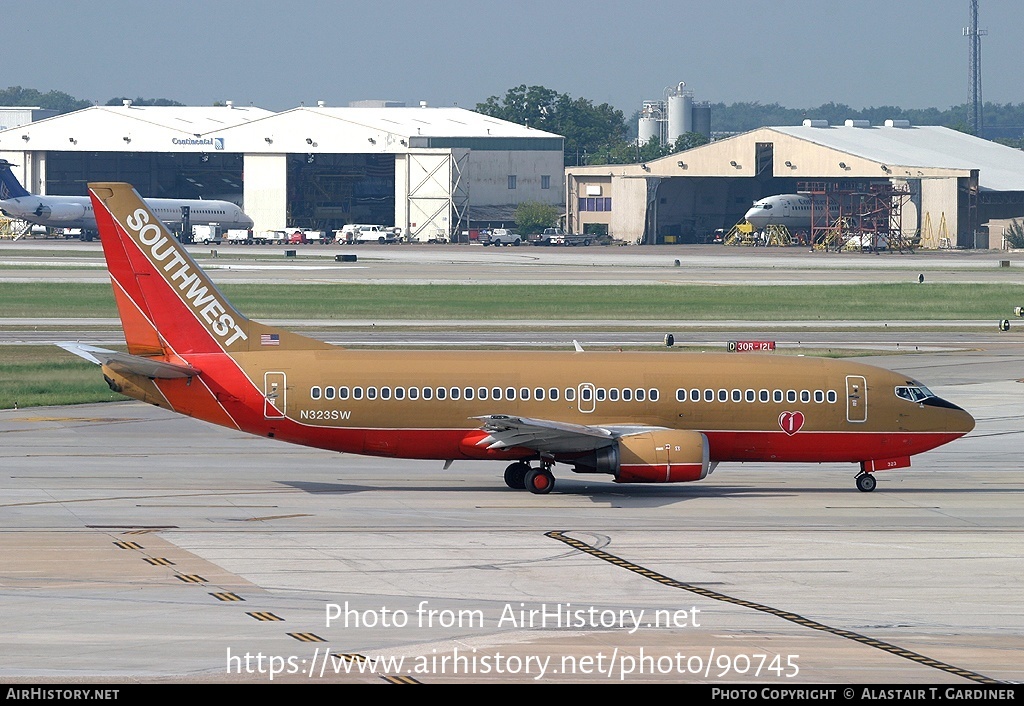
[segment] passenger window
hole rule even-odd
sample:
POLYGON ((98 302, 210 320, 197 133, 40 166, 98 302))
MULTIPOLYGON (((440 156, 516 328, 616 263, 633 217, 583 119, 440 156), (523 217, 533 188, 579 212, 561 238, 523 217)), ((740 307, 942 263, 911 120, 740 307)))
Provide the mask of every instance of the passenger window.
POLYGON ((401 400, 405 399, 405 389, 401 387, 396 387, 394 391, 394 396, 396 400, 401 400))
POLYGON ((339 399, 345 400, 349 398, 349 387, 338 387, 338 395, 339 399))
POLYGON ((422 390, 422 399, 429 400, 433 398, 433 389, 429 387, 423 387, 422 390))
POLYGON ((830 403, 835 403, 837 400, 837 393, 833 390, 828 390, 827 393, 827 401, 830 403))
POLYGON ((653 402, 658 402, 660 395, 658 389, 654 388, 648 389, 648 399, 653 402))
POLYGON ((502 400, 502 393, 501 388, 495 387, 491 389, 491 396, 493 400, 498 401, 502 400))
POLYGON ((505 389, 505 399, 509 401, 515 400, 516 396, 516 392, 515 388, 510 387, 505 389))
POLYGON ((543 388, 534 388, 534 400, 541 401, 545 399, 545 392, 543 388))
POLYGON ((707 402, 713 402, 715 398, 715 391, 707 388, 704 392, 704 400, 707 402))
POLYGON ((581 399, 584 401, 590 401, 592 398, 592 390, 588 387, 584 387, 581 391, 581 399))
POLYGON ((487 388, 482 387, 477 389, 477 396, 479 400, 488 400, 488 392, 487 388))
POLYGON ((676 394, 676 400, 679 402, 685 402, 687 398, 687 394, 686 390, 682 389, 677 389, 676 394))
POLYGON ((415 387, 411 387, 408 391, 408 396, 410 400, 415 400, 419 398, 419 389, 415 387))
POLYGON ((557 401, 559 398, 559 390, 556 388, 550 388, 548 391, 549 399, 552 401, 557 401))
POLYGON ((804 391, 801 391, 801 402, 805 403, 810 401, 810 392, 806 390, 802 390, 804 391))
POLYGON ((359 400, 363 398, 363 388, 359 387, 355 387, 353 390, 353 399, 359 400))
POLYGON ((520 400, 530 400, 530 392, 529 388, 522 387, 519 392, 520 400))
POLYGON ((822 403, 824 400, 824 392, 820 390, 816 390, 814 393, 814 401, 817 403, 822 403))
POLYGON ((335 389, 332 387, 326 387, 324 391, 324 397, 329 400, 334 399, 335 395, 335 389))
POLYGON ((619 390, 615 388, 608 389, 608 396, 610 401, 618 401, 619 397, 619 390))
POLYGON ((732 402, 742 402, 742 391, 738 389, 732 389, 732 402))
POLYGON ((565 392, 565 400, 570 402, 575 400, 576 394, 576 390, 573 388, 566 388, 564 392, 565 392))
POLYGON ((745 394, 745 398, 746 402, 751 403, 756 400, 756 391, 752 389, 747 389, 745 394))
POLYGON ((368 387, 366 391, 367 399, 373 400, 377 398, 377 387, 368 387))
POLYGON ((464 399, 469 400, 474 400, 474 388, 466 387, 463 391, 463 395, 464 399))
POLYGON ((701 398, 701 393, 699 389, 690 389, 690 402, 699 402, 701 398))
POLYGON ((436 399, 441 400, 446 399, 447 395, 446 388, 440 387, 436 389, 436 399))
POLYGON ((603 388, 596 388, 596 401, 604 401, 606 398, 606 390, 603 388))
POLYGON ((632 390, 631 388, 623 388, 621 391, 621 399, 624 401, 630 401, 633 399, 632 390))
POLYGON ((457 400, 460 398, 461 392, 460 388, 452 387, 449 391, 449 398, 453 400, 457 400))
POLYGON ((770 398, 770 392, 766 389, 762 389, 759 393, 759 400, 761 403, 765 403, 769 402, 770 398))
POLYGON ((391 389, 388 387, 383 387, 380 391, 381 395, 381 399, 386 400, 391 399, 391 389))
POLYGON ((796 391, 792 390, 787 390, 787 402, 791 403, 796 402, 797 396, 796 391))
POLYGON ((635 389, 635 398, 639 403, 645 400, 645 389, 635 389))
POLYGON ((315 400, 320 399, 321 395, 321 388, 317 386, 312 387, 310 392, 311 398, 315 400))
POLYGON ((784 398, 784 394, 782 390, 777 389, 773 391, 773 400, 775 403, 779 403, 783 402, 784 398))

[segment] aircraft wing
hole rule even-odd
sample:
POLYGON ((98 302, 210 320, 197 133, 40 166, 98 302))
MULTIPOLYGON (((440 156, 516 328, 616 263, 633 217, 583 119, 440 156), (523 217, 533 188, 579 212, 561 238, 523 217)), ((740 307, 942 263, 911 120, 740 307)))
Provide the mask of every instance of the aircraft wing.
POLYGON ((483 421, 482 429, 489 434, 477 443, 490 449, 499 449, 513 447, 523 447, 549 453, 573 453, 591 451, 611 445, 619 436, 623 435, 623 431, 615 427, 600 427, 505 415, 490 415, 474 418, 483 421))
POLYGON ((99 365, 104 365, 117 372, 124 372, 136 374, 155 379, 165 379, 193 377, 201 372, 198 368, 168 362, 71 342, 56 343, 56 345, 76 355, 99 365))

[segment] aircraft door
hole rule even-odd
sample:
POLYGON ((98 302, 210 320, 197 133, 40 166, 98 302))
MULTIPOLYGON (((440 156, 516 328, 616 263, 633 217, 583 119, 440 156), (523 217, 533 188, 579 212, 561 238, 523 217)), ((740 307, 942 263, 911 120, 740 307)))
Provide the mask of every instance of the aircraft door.
POLYGON ((594 412, 596 403, 596 387, 591 383, 581 383, 578 387, 577 393, 578 395, 578 410, 582 413, 590 413, 594 412))
POLYGON ((866 379, 862 376, 846 376, 847 398, 847 422, 861 423, 867 421, 867 398, 866 379))
POLYGON ((286 417, 286 376, 284 372, 266 372, 264 383, 264 415, 266 419, 280 419, 286 417))

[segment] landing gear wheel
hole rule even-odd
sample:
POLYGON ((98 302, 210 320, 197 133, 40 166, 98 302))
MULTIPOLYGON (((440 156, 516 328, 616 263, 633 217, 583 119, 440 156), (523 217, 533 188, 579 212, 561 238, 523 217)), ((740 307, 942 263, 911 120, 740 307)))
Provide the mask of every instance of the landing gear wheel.
POLYGON ((525 477, 525 483, 526 487, 531 493, 538 494, 549 494, 554 487, 555 481, 553 474, 545 468, 535 469, 530 470, 525 477))
POLYGON ((858 490, 862 492, 870 492, 875 489, 877 481, 871 473, 864 472, 857 475, 855 479, 858 490))
POLYGON ((517 462, 510 465, 505 469, 504 476, 504 480, 507 486, 512 489, 521 490, 526 488, 525 478, 527 474, 531 469, 527 463, 521 462, 517 462))

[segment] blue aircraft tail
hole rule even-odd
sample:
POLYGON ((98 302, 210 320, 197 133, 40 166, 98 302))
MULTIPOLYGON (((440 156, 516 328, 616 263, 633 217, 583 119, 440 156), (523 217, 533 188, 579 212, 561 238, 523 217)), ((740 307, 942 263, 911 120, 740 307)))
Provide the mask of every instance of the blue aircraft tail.
POLYGON ((12 164, 5 160, 0 160, 0 200, 4 200, 29 196, 30 194, 20 183, 11 170, 12 164))

